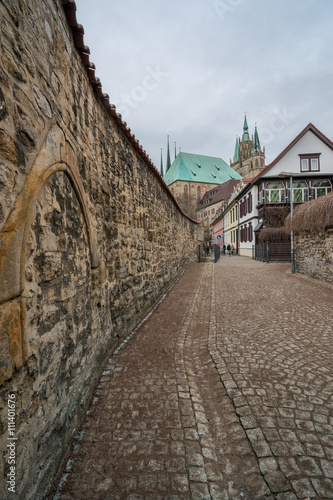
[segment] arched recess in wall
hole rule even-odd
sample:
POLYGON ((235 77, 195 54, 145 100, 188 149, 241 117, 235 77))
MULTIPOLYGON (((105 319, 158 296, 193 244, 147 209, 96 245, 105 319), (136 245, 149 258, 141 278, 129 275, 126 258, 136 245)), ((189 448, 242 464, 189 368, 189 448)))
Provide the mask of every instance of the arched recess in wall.
POLYGON ((10 378, 14 370, 22 366, 27 358, 26 319, 26 298, 25 293, 27 256, 26 252, 28 236, 36 214, 36 204, 41 191, 50 178, 56 174, 65 177, 75 193, 84 223, 88 243, 90 266, 94 270, 100 271, 100 262, 95 231, 88 208, 83 186, 72 149, 65 139, 59 127, 54 127, 49 133, 47 139, 26 179, 24 186, 17 198, 15 206, 1 235, 0 286, 0 343, 1 351, 8 361, 0 375, 1 382, 10 378))

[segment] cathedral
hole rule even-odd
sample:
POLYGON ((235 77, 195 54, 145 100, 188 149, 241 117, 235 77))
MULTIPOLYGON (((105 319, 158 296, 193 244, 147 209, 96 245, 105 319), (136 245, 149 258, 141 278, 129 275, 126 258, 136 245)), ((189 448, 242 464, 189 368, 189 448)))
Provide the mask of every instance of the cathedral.
POLYGON ((261 149, 257 128, 255 125, 254 135, 250 138, 246 115, 245 115, 242 138, 236 138, 235 153, 234 151, 233 161, 230 160, 230 166, 244 178, 254 178, 265 166, 265 148, 261 149))

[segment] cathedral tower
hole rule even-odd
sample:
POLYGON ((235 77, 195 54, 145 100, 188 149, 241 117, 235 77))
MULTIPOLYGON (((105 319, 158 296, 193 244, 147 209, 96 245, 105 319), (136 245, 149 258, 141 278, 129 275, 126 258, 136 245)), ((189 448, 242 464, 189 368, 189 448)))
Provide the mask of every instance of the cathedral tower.
POLYGON ((245 115, 242 138, 236 138, 236 142, 233 160, 230 160, 230 166, 244 178, 254 178, 265 166, 265 148, 261 149, 257 127, 255 125, 254 137, 250 138, 246 115, 245 115))

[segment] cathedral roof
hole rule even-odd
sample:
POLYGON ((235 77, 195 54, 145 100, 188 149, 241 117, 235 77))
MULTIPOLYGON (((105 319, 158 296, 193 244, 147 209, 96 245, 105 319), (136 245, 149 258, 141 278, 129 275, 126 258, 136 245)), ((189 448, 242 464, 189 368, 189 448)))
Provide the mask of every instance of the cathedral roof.
POLYGON ((221 184, 231 179, 241 179, 242 177, 234 170, 221 158, 185 153, 181 152, 177 156, 170 168, 166 173, 164 177, 164 180, 168 186, 177 181, 185 181, 203 183, 221 184))

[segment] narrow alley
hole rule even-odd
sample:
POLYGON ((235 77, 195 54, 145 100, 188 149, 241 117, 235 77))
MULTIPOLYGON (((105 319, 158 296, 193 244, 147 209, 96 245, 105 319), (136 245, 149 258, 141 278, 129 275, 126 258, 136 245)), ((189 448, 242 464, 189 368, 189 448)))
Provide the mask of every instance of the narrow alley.
POLYGON ((217 263, 196 264, 187 269, 143 323, 111 356, 104 370, 82 427, 74 438, 71 455, 64 465, 64 471, 50 498, 65 500, 73 499, 134 500, 222 499, 239 500, 275 499, 280 500, 333 499, 333 349, 332 286, 315 280, 291 274, 289 264, 263 264, 243 257, 224 257, 217 263))

